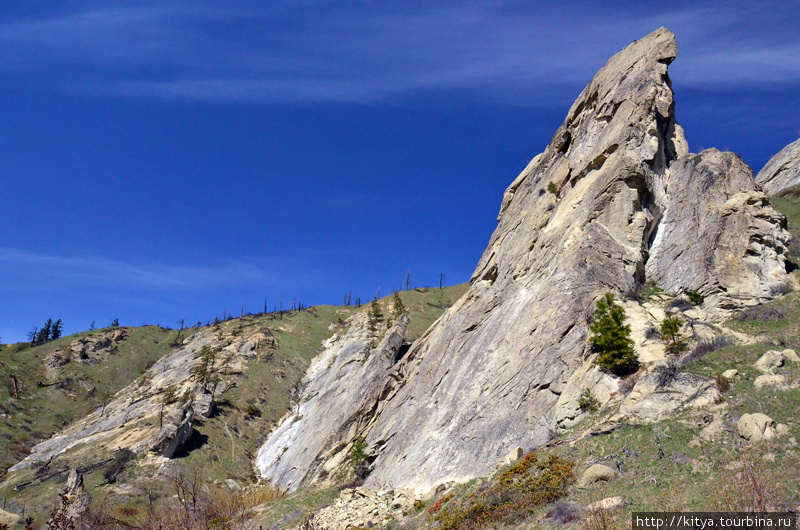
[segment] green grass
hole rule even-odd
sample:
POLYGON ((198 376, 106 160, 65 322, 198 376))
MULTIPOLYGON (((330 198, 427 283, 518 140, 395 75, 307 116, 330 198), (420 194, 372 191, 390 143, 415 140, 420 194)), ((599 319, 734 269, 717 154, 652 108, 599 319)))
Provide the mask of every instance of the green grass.
MULTIPOLYGON (((211 418, 197 421, 191 447, 168 465, 188 471, 198 469, 207 484, 232 478, 245 485, 255 480, 253 465, 255 454, 288 409, 301 379, 324 338, 345 331, 347 317, 367 307, 316 306, 302 310, 276 314, 248 316, 219 323, 210 327, 224 336, 259 333, 274 338, 274 345, 267 341, 260 342, 256 358, 240 373, 228 373, 236 385, 218 397, 218 413, 211 418)), ((125 328, 130 335, 119 344, 118 351, 97 363, 80 363, 73 361, 57 369, 57 379, 65 381, 60 387, 36 387, 35 382, 48 376, 41 360, 57 351, 64 351, 70 342, 89 333, 71 336, 44 345, 17 351, 18 346, 5 347, 0 353, 0 378, 15 372, 24 390, 18 402, 5 395, 1 406, 9 413, 0 424, 0 443, 5 445, 5 465, 9 466, 24 457, 33 445, 102 405, 102 401, 140 376, 148 366, 171 350, 177 332, 146 325, 141 328, 125 328)), ((466 289, 466 284, 442 289, 418 289, 401 292, 400 296, 409 313, 410 322, 407 340, 418 338, 466 289)), ((9 509, 19 513, 24 503, 27 512, 41 519, 50 512, 66 477, 59 476, 55 480, 31 485, 21 492, 12 492, 7 484, 0 488, 0 496, 10 501, 9 509)), ((84 478, 94 499, 109 498, 142 509, 146 506, 140 494, 118 493, 120 483, 136 484, 156 472, 151 467, 130 466, 116 485, 104 485, 104 468, 97 469, 84 478)), ((87 450, 86 446, 77 446, 53 461, 52 469, 86 465, 69 456, 87 450)), ((25 482, 37 477, 37 469, 30 468, 15 474, 14 483, 25 482)), ((391 296, 380 301, 385 315, 391 314, 391 296)), ((114 455, 94 452, 91 461, 101 461, 114 455)), ((181 337, 186 338, 193 330, 187 330, 181 337)))
POLYGON ((170 343, 176 333, 154 326, 145 326, 137 328, 122 328, 130 335, 117 344, 117 351, 108 355, 104 361, 97 363, 70 361, 65 366, 47 370, 42 361, 54 352, 67 350, 70 343, 79 337, 101 334, 103 330, 79 333, 31 348, 24 344, 5 345, 0 352, 0 378, 4 383, 0 388, 0 467, 4 470, 23 458, 35 444, 48 438, 73 421, 89 413, 102 405, 102 401, 139 377, 148 366, 170 350, 170 343), (13 373, 16 377, 20 386, 19 399, 14 399, 10 380, 13 373), (36 383, 49 384, 57 381, 63 383, 51 386, 40 386, 36 383))

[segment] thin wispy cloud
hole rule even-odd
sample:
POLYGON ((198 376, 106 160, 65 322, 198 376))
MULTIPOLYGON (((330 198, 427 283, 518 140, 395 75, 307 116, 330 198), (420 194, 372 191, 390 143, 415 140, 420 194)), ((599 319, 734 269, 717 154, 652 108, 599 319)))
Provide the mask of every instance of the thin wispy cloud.
POLYGON ((665 24, 678 34, 682 50, 682 83, 701 85, 723 81, 734 84, 791 83, 800 82, 800 37, 766 31, 772 17, 792 16, 791 11, 763 8, 760 14, 714 5, 664 6, 662 11, 611 9, 592 3, 576 3, 544 8, 511 1, 481 2, 466 1, 428 5, 411 3, 303 2, 237 2, 223 8, 214 3, 165 2, 114 7, 104 3, 55 18, 14 20, 0 24, 0 54, 4 71, 31 71, 54 78, 66 89, 134 97, 155 97, 184 100, 253 102, 265 104, 341 102, 367 104, 398 102, 431 92, 459 92, 500 103, 531 105, 544 96, 556 97, 564 87, 571 87, 564 100, 574 99, 574 86, 583 86, 609 55, 634 38, 665 24), (68 73, 78 67, 75 78, 68 73))
POLYGON ((0 248, 0 288, 34 290, 38 287, 49 291, 55 288, 93 287, 122 288, 129 290, 156 291, 197 291, 241 285, 262 286, 271 286, 294 282, 302 283, 302 273, 287 273, 285 266, 267 260, 243 262, 228 261, 206 266, 189 266, 178 264, 150 263, 132 263, 94 256, 81 257, 38 254, 15 249, 0 248))

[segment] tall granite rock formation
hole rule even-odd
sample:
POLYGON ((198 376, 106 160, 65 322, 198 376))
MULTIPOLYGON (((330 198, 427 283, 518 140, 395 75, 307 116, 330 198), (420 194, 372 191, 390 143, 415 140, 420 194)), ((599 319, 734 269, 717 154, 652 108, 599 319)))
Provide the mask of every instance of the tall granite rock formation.
POLYGON ((323 343, 323 348, 307 371, 299 401, 290 414, 285 417, 266 445, 262 446, 257 456, 256 465, 263 477, 293 490, 344 463, 353 442, 370 427, 387 395, 402 377, 393 372, 402 348, 404 336, 409 322, 407 315, 403 315, 388 329, 371 330, 368 317, 363 311, 347 320, 348 330, 341 336, 335 335, 323 343), (383 335, 379 343, 376 337, 381 331, 383 335))
MULTIPOLYGON (((376 460, 368 484, 425 491, 448 480, 462 480, 487 474, 514 447, 530 449, 546 443, 565 419, 563 395, 580 395, 573 386, 605 378, 606 387, 617 383, 592 367, 593 354, 587 346, 589 319, 598 299, 610 291, 620 299, 630 299, 649 281, 671 294, 698 290, 705 298, 704 309, 711 319, 722 317, 727 309, 755 304, 770 298, 773 288, 785 280, 785 221, 753 183, 752 172, 737 155, 711 150, 692 155, 675 117, 673 95, 667 69, 678 52, 674 35, 663 27, 614 55, 579 96, 545 151, 533 159, 505 192, 495 232, 473 275, 469 291, 434 324, 391 371, 384 365, 380 370, 402 380, 383 387, 378 416, 362 431, 376 460)), ((277 454, 279 430, 262 449, 262 454, 277 454)), ((299 459, 292 476, 305 476, 313 470, 299 459)), ((295 444, 318 447, 318 440, 292 439, 295 444)), ((333 419, 331 429, 314 437, 329 436, 342 422, 333 419)), ((353 411, 340 410, 343 418, 353 411)))
POLYGON ((800 184, 800 138, 784 148, 768 161, 764 168, 760 171, 756 177, 756 181, 768 196, 773 196, 786 189, 800 184))

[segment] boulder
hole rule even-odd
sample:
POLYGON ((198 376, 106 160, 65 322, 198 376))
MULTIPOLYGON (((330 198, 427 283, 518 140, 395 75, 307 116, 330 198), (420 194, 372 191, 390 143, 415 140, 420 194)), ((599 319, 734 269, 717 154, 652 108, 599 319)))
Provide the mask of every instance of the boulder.
POLYGON ((794 362, 798 362, 798 356, 792 349, 786 349, 788 350, 780 351, 772 350, 767 352, 763 355, 754 363, 754 367, 765 374, 770 374, 781 367, 785 366, 786 362, 790 360, 794 362))
POLYGON ((725 371, 721 374, 723 378, 731 380, 739 374, 738 370, 734 369, 730 369, 725 371))
POLYGON ((211 418, 216 409, 216 404, 211 393, 209 392, 201 392, 195 396, 193 403, 194 414, 206 418, 211 418))
POLYGON ((737 430, 740 436, 745 439, 752 442, 757 442, 773 438, 776 434, 775 429, 776 425, 773 419, 761 413, 746 414, 742 415, 737 425, 737 430))
POLYGON ((764 386, 782 386, 786 384, 786 377, 783 375, 766 374, 757 377, 754 381, 754 385, 756 388, 760 388, 764 386))
POLYGON ((756 177, 756 181, 768 196, 778 195, 782 191, 800 184, 800 138, 784 148, 768 161, 764 168, 760 171, 756 177))
POLYGON ((151 444, 151 451, 159 453, 167 458, 171 458, 183 448, 192 435, 193 431, 194 410, 191 408, 186 408, 176 405, 163 419, 163 426, 157 434, 151 444))
POLYGON ((605 498, 587 505, 586 510, 592 512, 590 511, 605 510, 611 510, 620 508, 624 506, 625 502, 622 497, 618 496, 605 498))
POLYGON ((523 449, 521 447, 517 447, 511 451, 499 462, 498 467, 504 467, 510 465, 520 459, 521 459, 524 453, 523 449))
POLYGON ((594 464, 585 470, 578 482, 578 487, 586 487, 597 482, 608 481, 612 480, 617 477, 618 473, 617 471, 607 466, 600 464, 594 464))

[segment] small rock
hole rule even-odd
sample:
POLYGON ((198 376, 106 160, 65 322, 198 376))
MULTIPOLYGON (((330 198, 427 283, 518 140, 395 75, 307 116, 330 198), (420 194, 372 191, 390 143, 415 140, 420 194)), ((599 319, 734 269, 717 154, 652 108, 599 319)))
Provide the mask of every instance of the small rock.
POLYGON ((595 464, 588 468, 583 474, 579 482, 579 487, 586 487, 597 482, 604 481, 609 481, 617 477, 617 471, 607 466, 600 464, 595 464))
POLYGON ((738 370, 734 369, 731 369, 727 370, 722 373, 722 377, 723 377, 730 380, 737 376, 739 374, 738 370))
POLYGON ((590 504, 585 508, 589 511, 608 510, 613 510, 622 507, 626 504, 621 496, 615 496, 602 499, 590 504))
POLYGON ((797 355, 793 350, 788 350, 780 351, 772 350, 767 352, 763 355, 754 363, 754 367, 760 371, 766 374, 774 373, 775 370, 784 366, 787 360, 792 360, 796 363, 797 355))
POLYGON ((524 453, 522 447, 516 447, 504 457, 499 463, 498 467, 502 467, 507 466, 515 462, 521 458, 524 453))
POLYGON ((673 462, 680 463, 685 463, 690 461, 690 459, 685 453, 679 452, 675 452, 670 458, 673 462))
POLYGON ((782 375, 777 375, 769 374, 758 376, 754 381, 754 385, 756 388, 760 388, 764 386, 783 386, 786 382, 786 377, 782 375))
POLYGON ((771 418, 761 413, 747 414, 742 415, 737 425, 737 430, 740 436, 752 442, 757 442, 766 439, 771 439, 775 434, 775 421, 771 418))

